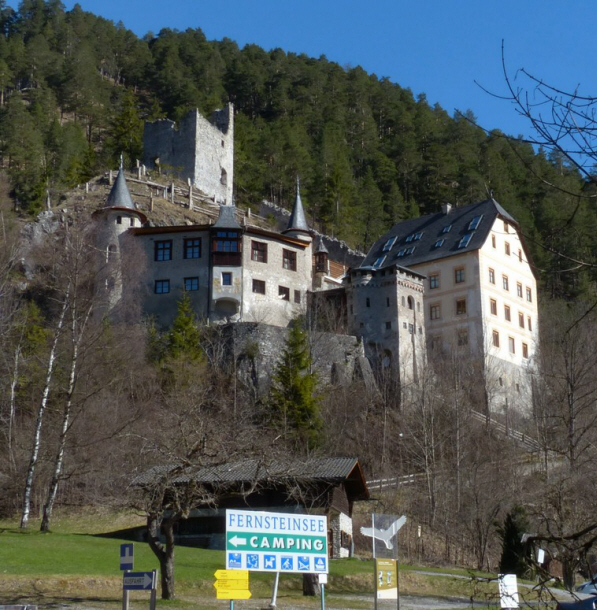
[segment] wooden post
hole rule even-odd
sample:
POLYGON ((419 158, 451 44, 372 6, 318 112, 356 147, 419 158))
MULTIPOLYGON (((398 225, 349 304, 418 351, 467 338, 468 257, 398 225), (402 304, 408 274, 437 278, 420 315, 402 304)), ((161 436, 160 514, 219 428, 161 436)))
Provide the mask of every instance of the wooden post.
POLYGON ((171 203, 174 203, 174 191, 175 187, 173 182, 172 182, 170 187, 171 199, 171 203))

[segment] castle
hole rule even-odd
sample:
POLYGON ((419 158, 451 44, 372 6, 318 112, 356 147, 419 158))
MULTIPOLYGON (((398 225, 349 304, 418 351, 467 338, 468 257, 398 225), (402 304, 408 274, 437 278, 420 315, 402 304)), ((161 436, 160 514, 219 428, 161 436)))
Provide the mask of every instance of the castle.
MULTIPOLYGON (((517 221, 493 199, 461 207, 444 206, 438 213, 398 223, 375 243, 364 259, 344 251, 330 253, 326 236, 315 237, 308 224, 297 181, 296 199, 286 227, 280 231, 261 228, 237 211, 232 201, 234 124, 231 104, 207 121, 194 110, 176 128, 170 120, 145 125, 144 140, 146 164, 178 175, 219 205, 219 216, 213 224, 148 227, 146 216, 132 201, 122 169, 103 208, 93 213, 99 225, 97 235, 107 259, 124 262, 124 237, 132 237, 146 264, 142 273, 144 311, 164 325, 172 323, 183 291, 187 294, 198 317, 211 323, 250 322, 283 327, 316 303, 329 303, 342 331, 361 340, 367 357, 377 370, 388 370, 402 388, 416 385, 429 358, 438 354, 466 355, 480 362, 488 403, 492 409, 527 408, 530 400, 533 359, 537 346, 538 317, 536 281, 517 221)), ((112 305, 122 298, 125 287, 118 271, 103 279, 112 305)))

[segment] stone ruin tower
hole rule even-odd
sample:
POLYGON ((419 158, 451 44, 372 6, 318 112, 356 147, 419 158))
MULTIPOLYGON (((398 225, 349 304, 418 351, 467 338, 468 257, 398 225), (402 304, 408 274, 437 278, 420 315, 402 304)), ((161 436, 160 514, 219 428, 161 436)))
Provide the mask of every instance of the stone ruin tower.
POLYGON ((234 125, 233 105, 229 104, 222 109, 214 111, 209 119, 204 118, 197 109, 191 111, 176 125, 173 121, 166 119, 145 123, 143 140, 144 144, 144 154, 143 163, 150 169, 158 168, 165 173, 171 173, 181 179, 190 181, 193 187, 198 189, 217 203, 224 205, 233 205, 234 125))

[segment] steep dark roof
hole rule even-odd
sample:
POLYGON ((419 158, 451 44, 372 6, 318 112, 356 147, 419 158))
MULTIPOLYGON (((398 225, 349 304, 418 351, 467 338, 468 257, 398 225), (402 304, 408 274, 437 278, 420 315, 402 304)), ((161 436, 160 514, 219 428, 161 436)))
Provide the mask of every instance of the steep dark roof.
POLYGON ((278 461, 267 463, 257 460, 247 460, 213 466, 181 467, 173 464, 155 467, 134 480, 133 484, 137 486, 150 485, 163 478, 168 479, 169 484, 181 485, 195 483, 210 486, 221 484, 228 484, 232 486, 258 482, 275 484, 287 481, 306 482, 324 482, 334 484, 344 483, 354 499, 368 499, 368 492, 361 468, 357 458, 322 458, 290 462, 278 461))
POLYGON ((213 226, 217 228, 236 229, 241 229, 241 226, 238 222, 236 218, 236 207, 232 205, 220 205, 219 216, 217 220, 213 226))
POLYGON ((397 224, 374 244, 360 267, 380 266, 384 267, 390 264, 397 264, 407 267, 479 249, 485 242, 497 217, 503 218, 518 227, 517 221, 495 200, 491 199, 461 207, 452 207, 448 213, 441 212, 405 221, 397 224), (385 256, 385 260, 379 260, 385 256))
POLYGON ((307 223, 303 206, 300 194, 300 184, 297 178, 297 184, 296 199, 286 231, 292 231, 290 230, 309 232, 309 228, 307 223))
POLYGON ((106 208, 125 208, 133 210, 137 210, 136 209, 131 197, 122 168, 121 168, 104 206, 106 208))

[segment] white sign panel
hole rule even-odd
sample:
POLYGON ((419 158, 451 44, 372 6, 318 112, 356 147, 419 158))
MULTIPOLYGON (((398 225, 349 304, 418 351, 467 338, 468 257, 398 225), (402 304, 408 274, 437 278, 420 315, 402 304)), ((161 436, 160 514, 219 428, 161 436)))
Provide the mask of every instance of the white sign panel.
POLYGON ((509 608, 519 608, 519 597, 517 587, 517 579, 515 574, 500 574, 498 577, 498 582, 500 598, 500 605, 502 609, 509 608))
POLYGON ((273 572, 328 573, 327 530, 327 520, 326 516, 226 509, 226 569, 273 572))

